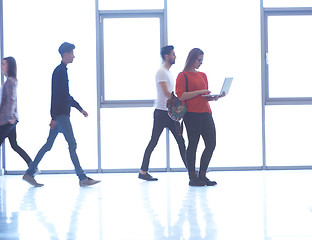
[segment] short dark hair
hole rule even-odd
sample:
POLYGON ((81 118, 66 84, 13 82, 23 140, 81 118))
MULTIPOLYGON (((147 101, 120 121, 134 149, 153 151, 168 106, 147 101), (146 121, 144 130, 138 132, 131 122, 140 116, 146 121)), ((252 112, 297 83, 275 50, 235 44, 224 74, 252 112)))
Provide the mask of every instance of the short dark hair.
POLYGON ((165 59, 165 55, 169 55, 170 54, 173 49, 174 51, 174 47, 171 45, 166 46, 162 47, 161 51, 161 55, 163 59, 164 61, 165 59))
POLYGON ((16 61, 13 57, 9 56, 11 57, 7 57, 2 60, 5 60, 8 66, 7 73, 7 77, 11 77, 16 78, 17 72, 17 66, 16 61))
POLYGON ((70 52, 75 49, 75 45, 67 42, 65 42, 61 44, 58 50, 61 55, 62 57, 65 52, 70 52))

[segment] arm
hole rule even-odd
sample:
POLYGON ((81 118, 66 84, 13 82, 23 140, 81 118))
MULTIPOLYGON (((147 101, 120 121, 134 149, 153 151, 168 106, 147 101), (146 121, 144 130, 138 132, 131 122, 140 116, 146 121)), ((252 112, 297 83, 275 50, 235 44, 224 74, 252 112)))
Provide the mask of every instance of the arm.
MULTIPOLYGON (((78 109, 84 116, 84 117, 88 117, 88 113, 84 110, 82 108, 79 104, 79 103, 74 100, 73 97, 69 96, 70 99, 69 100, 71 104, 71 106, 72 106, 78 109)), ((56 125, 56 121, 52 118, 49 125, 52 130, 55 126, 56 125)))
MULTIPOLYGON (((202 73, 203 80, 204 82, 204 86, 200 87, 205 89, 202 89, 190 92, 185 92, 181 95, 180 99, 183 100, 191 99, 192 98, 200 95, 204 95, 212 93, 208 90, 208 80, 206 74, 202 73)), ((205 97, 205 99, 208 101, 217 100, 220 98, 218 97, 205 97)))
POLYGON ((224 97, 226 95, 224 91, 220 96, 210 97, 206 97, 207 101, 216 101, 220 98, 224 97))
POLYGON ((69 96, 70 100, 70 103, 72 107, 74 107, 84 115, 84 117, 88 117, 88 113, 84 110, 83 109, 75 99, 71 96, 69 96))
POLYGON ((52 75, 51 99, 51 109, 50 111, 53 121, 58 114, 63 113, 67 103, 68 103, 68 88, 66 70, 65 70, 58 66, 54 71, 52 75))
POLYGON ((181 95, 180 100, 187 100, 195 97, 199 95, 208 94, 210 93, 210 91, 205 89, 201 90, 200 90, 189 92, 185 92, 181 95))
POLYGON ((14 116, 15 108, 14 110, 16 98, 16 86, 11 80, 7 80, 7 86, 6 90, 8 98, 7 102, 8 104, 8 120, 10 124, 14 124, 16 121, 16 117, 14 116))
POLYGON ((186 91, 186 79, 183 73, 179 73, 179 74, 176 81, 176 93, 179 99, 182 100, 187 100, 195 97, 199 95, 209 94, 211 92, 207 89, 204 89, 208 86, 203 86, 199 88, 203 88, 203 89, 192 91, 186 91))
POLYGON ((168 88, 166 82, 159 82, 160 85, 162 90, 163 91, 165 96, 169 99, 171 96, 171 94, 168 90, 168 88))

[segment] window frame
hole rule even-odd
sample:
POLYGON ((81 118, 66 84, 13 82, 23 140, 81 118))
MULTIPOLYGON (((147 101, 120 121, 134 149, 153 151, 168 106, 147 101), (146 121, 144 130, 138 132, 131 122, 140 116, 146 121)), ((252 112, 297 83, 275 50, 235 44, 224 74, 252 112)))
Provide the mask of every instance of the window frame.
POLYGON ((104 36, 103 29, 104 19, 107 18, 159 18, 160 22, 160 48, 167 44, 167 31, 166 26, 167 26, 165 18, 165 9, 159 9, 161 10, 155 9, 157 10, 99 10, 99 29, 100 37, 99 39, 100 43, 99 48, 100 56, 98 65, 100 63, 99 70, 99 85, 100 91, 99 95, 100 101, 100 107, 103 108, 126 107, 152 107, 154 104, 154 100, 106 100, 105 97, 105 90, 104 92, 105 84, 105 80, 104 69, 100 66, 104 66, 104 36))
POLYGON ((312 105, 312 97, 270 97, 269 92, 268 53, 268 16, 293 16, 312 15, 312 7, 298 7, 264 8, 262 1, 261 8, 261 70, 262 92, 262 128, 263 162, 262 170, 282 170, 305 169, 312 169, 312 165, 296 166, 267 166, 266 149, 266 106, 275 105, 283 106, 288 105, 312 105))
POLYGON ((308 105, 312 104, 312 97, 269 97, 269 83, 268 54, 269 56, 268 47, 268 17, 273 16, 289 16, 312 15, 312 8, 263 8, 263 18, 262 41, 262 62, 263 78, 262 78, 264 105, 304 105, 308 104, 308 105))
MULTIPOLYGON (((97 123, 98 157, 98 172, 110 172, 111 170, 106 169, 102 169, 102 160, 101 147, 102 143, 101 138, 101 108, 117 108, 140 107, 154 107, 154 100, 106 100, 104 92, 105 81, 104 74, 104 43, 103 26, 105 18, 159 18, 160 22, 160 44, 159 48, 168 44, 167 16, 167 0, 164 0, 164 9, 136 10, 98 10, 98 1, 96 0, 96 32, 97 66, 97 123)), ((169 157, 169 132, 170 131, 166 130, 166 170, 168 170, 170 162, 169 157)), ((125 169, 122 171, 132 171, 129 169, 125 169)))

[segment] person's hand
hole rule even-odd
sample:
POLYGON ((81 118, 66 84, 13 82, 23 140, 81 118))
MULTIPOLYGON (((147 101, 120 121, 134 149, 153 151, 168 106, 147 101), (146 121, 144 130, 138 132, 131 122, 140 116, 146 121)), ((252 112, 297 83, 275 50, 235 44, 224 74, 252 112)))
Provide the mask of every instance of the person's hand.
POLYGON ((201 94, 208 94, 208 95, 212 92, 207 89, 203 89, 205 90, 202 90, 201 94))
POLYGON ((55 126, 56 124, 56 121, 55 120, 51 120, 50 124, 49 125, 52 130, 55 126))
POLYGON ((84 110, 81 110, 81 113, 85 116, 83 117, 88 117, 88 113, 84 110))
POLYGON ((225 92, 224 92, 217 98, 221 98, 227 95, 226 94, 225 92))
POLYGON ((207 100, 210 101, 216 101, 220 98, 224 97, 226 95, 224 91, 222 94, 214 97, 207 97, 207 100))
MULTIPOLYGON (((212 92, 207 89, 205 89, 197 91, 199 92, 199 95, 209 95, 209 94, 212 92)), ((207 97, 205 96, 205 98, 210 99, 210 97, 207 97)), ((208 101, 210 101, 209 99, 208 101)))
POLYGON ((14 119, 9 120, 9 123, 13 125, 13 123, 14 125, 17 119, 16 118, 12 118, 14 119))
POLYGON ((212 96, 210 97, 204 97, 208 100, 206 101, 217 101, 219 97, 217 96, 212 96))

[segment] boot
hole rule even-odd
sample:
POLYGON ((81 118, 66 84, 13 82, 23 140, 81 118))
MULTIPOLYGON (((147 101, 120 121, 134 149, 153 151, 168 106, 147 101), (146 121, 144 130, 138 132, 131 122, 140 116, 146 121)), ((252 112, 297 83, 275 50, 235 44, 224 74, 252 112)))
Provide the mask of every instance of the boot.
POLYGON ((217 182, 209 180, 206 176, 206 171, 199 171, 199 174, 198 179, 204 182, 205 184, 205 185, 209 186, 213 186, 217 185, 217 182))
POLYGON ((188 172, 190 181, 189 180, 189 185, 192 186, 204 186, 206 185, 205 182, 199 179, 196 174, 194 170, 193 172, 188 172))

